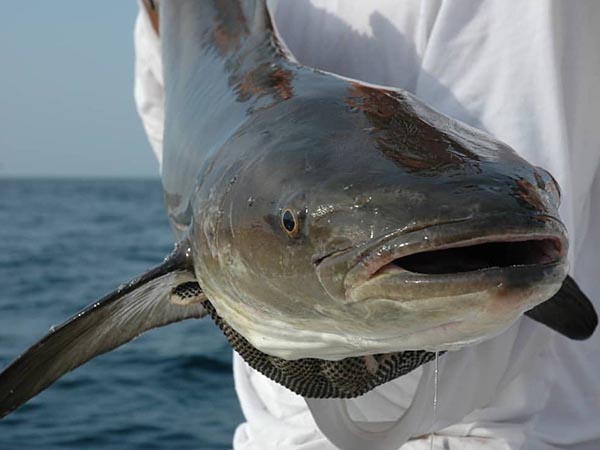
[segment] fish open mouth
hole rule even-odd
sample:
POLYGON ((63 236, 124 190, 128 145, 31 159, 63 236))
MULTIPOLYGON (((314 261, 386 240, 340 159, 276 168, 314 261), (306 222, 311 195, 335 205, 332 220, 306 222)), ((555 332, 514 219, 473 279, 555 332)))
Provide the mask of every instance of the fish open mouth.
MULTIPOLYGON (((510 216, 484 216, 424 225, 417 223, 409 230, 401 228, 349 248, 343 249, 316 260, 316 275, 332 300, 332 314, 337 314, 352 325, 344 328, 344 334, 333 334, 326 355, 334 360, 342 357, 420 349, 435 351, 453 349, 493 337, 509 327, 522 313, 551 298, 560 288, 567 274, 566 256, 568 247, 565 228, 560 221, 547 215, 514 214, 510 216)), ((317 353, 311 350, 306 356, 314 357, 317 353)))
POLYGON ((404 271, 427 275, 442 275, 478 271, 495 268, 550 264, 559 261, 564 255, 563 246, 559 238, 552 237, 521 240, 494 241, 471 244, 459 243, 453 246, 414 253, 396 258, 374 270, 370 278, 384 272, 397 271, 404 271))
POLYGON ((411 285, 411 298, 443 295, 444 290, 449 290, 456 294, 485 290, 501 283, 522 286, 555 281, 566 273, 566 256, 568 245, 563 224, 556 220, 549 219, 506 225, 498 224, 488 218, 485 222, 441 224, 423 228, 407 233, 392 234, 379 238, 352 255, 345 255, 347 261, 355 261, 344 276, 343 289, 346 301, 352 302, 384 295, 407 292, 404 287, 411 285))

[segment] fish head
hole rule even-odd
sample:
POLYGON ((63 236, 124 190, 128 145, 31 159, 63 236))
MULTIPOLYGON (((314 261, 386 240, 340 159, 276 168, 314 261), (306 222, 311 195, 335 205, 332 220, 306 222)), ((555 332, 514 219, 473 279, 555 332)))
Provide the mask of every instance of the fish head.
POLYGON ((221 149, 219 165, 227 169, 207 173, 199 188, 201 201, 194 208, 194 243, 197 275, 220 316, 262 352, 287 359, 308 358, 336 359, 403 350, 447 350, 489 339, 506 329, 525 311, 555 295, 566 275, 568 239, 558 215, 559 187, 549 173, 526 162, 509 147, 486 134, 432 110, 409 94, 340 80, 337 85, 299 96, 256 112, 221 149))

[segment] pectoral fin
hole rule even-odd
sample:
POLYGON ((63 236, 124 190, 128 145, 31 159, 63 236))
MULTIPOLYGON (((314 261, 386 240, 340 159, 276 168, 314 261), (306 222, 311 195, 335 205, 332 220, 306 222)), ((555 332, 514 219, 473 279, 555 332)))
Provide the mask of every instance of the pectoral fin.
POLYGON ((89 306, 49 333, 20 356, 0 374, 0 418, 6 415, 46 388, 63 375, 99 355, 107 352, 128 342, 149 329, 190 318, 201 318, 206 314, 201 302, 206 300, 196 281, 186 246, 181 244, 161 265, 149 271, 89 306))
POLYGON ((595 310, 592 304, 585 294, 581 291, 576 282, 568 275, 560 290, 550 299, 538 305, 525 313, 529 317, 547 326, 569 338, 577 340, 583 340, 589 338, 593 333, 598 323, 598 318, 595 310))

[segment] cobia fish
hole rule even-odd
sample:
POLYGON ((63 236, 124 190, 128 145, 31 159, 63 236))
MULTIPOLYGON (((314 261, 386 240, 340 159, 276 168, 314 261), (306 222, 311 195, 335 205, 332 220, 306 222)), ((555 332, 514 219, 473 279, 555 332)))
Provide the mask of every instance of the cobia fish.
POLYGON ((592 306, 567 273, 567 236, 558 215, 559 187, 549 173, 526 162, 507 146, 488 135, 432 110, 408 92, 366 84, 303 66, 294 61, 277 38, 263 0, 184 0, 161 3, 157 14, 163 55, 166 117, 164 141, 163 187, 169 217, 178 245, 163 263, 75 315, 35 344, 0 374, 0 416, 8 414, 67 372, 150 329, 181 320, 210 315, 244 359, 262 373, 305 397, 354 397, 430 361, 436 353, 495 337, 524 314, 572 338, 585 339, 595 330, 597 319, 592 306))

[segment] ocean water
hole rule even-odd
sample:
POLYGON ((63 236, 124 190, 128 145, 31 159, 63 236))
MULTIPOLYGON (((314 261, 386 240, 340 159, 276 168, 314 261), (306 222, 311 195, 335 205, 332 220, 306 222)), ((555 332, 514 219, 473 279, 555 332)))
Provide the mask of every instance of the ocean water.
MULTIPOLYGON (((209 319, 186 321, 155 330, 114 351, 99 357, 65 376, 48 389, 0 422, 0 450, 44 450, 85 449, 104 450, 199 449, 206 450, 231 448, 232 433, 242 417, 233 388, 232 371, 232 351, 220 332, 209 319)), ((160 262, 171 251, 173 242, 162 201, 162 193, 159 180, 84 180, 0 179, 0 364, 2 368, 47 332, 83 307, 160 262)))

